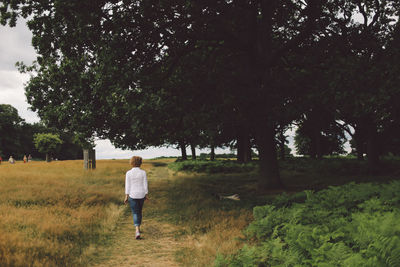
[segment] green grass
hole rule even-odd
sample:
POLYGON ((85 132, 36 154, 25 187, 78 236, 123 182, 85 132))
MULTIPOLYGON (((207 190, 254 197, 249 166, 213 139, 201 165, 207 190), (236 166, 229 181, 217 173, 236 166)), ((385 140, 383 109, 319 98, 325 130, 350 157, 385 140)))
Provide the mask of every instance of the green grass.
MULTIPOLYGON (((197 173, 189 178, 180 179, 171 184, 168 190, 169 198, 166 204, 170 213, 168 219, 171 223, 183 226, 183 230, 176 236, 205 235, 212 230, 215 217, 221 219, 221 214, 228 214, 233 218, 244 212, 252 211, 253 207, 256 219, 246 231, 246 238, 241 244, 246 246, 238 252, 218 253, 216 264, 222 266, 288 266, 283 259, 288 256, 288 263, 299 260, 300 264, 322 266, 327 258, 336 259, 333 255, 340 252, 347 253, 347 258, 340 258, 341 262, 352 263, 381 263, 382 261, 397 262, 392 256, 388 259, 379 258, 378 261, 365 261, 357 254, 348 256, 348 249, 339 244, 333 243, 321 248, 319 241, 310 241, 314 235, 329 236, 341 240, 342 236, 334 226, 327 223, 329 220, 342 222, 344 218, 350 222, 344 226, 344 234, 348 234, 351 229, 355 231, 357 227, 364 227, 381 241, 381 246, 386 242, 397 244, 395 240, 385 239, 389 234, 379 232, 373 233, 373 227, 379 226, 377 219, 381 216, 389 226, 397 217, 397 213, 394 215, 378 213, 370 206, 375 203, 373 198, 391 187, 384 185, 399 177, 400 169, 399 159, 387 158, 383 160, 377 175, 370 175, 367 162, 349 158, 325 158, 319 161, 307 158, 292 158, 280 162, 281 177, 288 189, 266 195, 257 191, 257 161, 244 165, 230 160, 174 162, 169 165, 170 170, 197 173), (310 242, 300 256, 289 249, 295 243, 310 242), (299 225, 289 224, 286 215, 295 220, 301 215, 300 219, 314 220, 313 224, 299 225), (219 195, 240 194, 241 201, 221 200, 214 196, 219 195), (366 195, 363 200, 349 199, 345 195, 351 196, 357 193, 366 195), (290 228, 291 239, 279 232, 282 228, 290 228), (308 255, 314 249, 319 249, 319 255, 316 259, 308 255), (330 199, 325 199, 327 205, 313 207, 310 203, 321 203, 325 197, 330 199), (265 227, 256 220, 271 220, 265 227), (329 187, 343 185, 346 190, 329 187), (372 213, 371 222, 367 222, 368 213, 372 213), (260 208, 266 212, 263 216, 259 215, 260 208), (298 235, 303 235, 306 240, 300 241, 298 235), (304 208, 299 208, 303 203, 308 203, 304 208), (319 224, 328 226, 320 229, 319 224), (365 219, 366 225, 359 225, 365 219), (328 250, 325 257, 323 249, 328 250), (268 256, 274 259, 267 261, 268 256), (338 206, 331 206, 336 202, 338 206), (368 182, 378 183, 373 185, 368 182)), ((178 256, 183 265, 187 259, 193 260, 200 255, 190 250, 182 250, 178 256)), ((372 243, 365 242, 349 249, 361 250, 372 243)), ((376 207, 382 210, 394 207, 385 205, 384 200, 376 207)), ((360 237, 355 234, 349 236, 348 243, 360 237)), ((253 217, 247 213, 246 222, 250 223, 253 217)), ((396 227, 389 235, 398 235, 396 227)), ((398 253, 392 246, 389 253, 398 253)))
POLYGON ((179 161, 169 164, 169 168, 175 171, 190 172, 205 173, 209 174, 224 173, 239 173, 250 172, 256 169, 257 164, 254 162, 244 163, 240 163, 234 160, 217 160, 213 161, 207 160, 188 160, 184 161, 179 161))

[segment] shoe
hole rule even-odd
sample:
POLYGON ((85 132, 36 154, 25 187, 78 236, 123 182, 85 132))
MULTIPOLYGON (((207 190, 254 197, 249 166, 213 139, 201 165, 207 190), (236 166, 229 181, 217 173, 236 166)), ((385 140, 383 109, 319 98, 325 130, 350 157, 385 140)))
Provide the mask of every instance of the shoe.
POLYGON ((138 239, 140 239, 140 232, 136 232, 135 238, 138 239))

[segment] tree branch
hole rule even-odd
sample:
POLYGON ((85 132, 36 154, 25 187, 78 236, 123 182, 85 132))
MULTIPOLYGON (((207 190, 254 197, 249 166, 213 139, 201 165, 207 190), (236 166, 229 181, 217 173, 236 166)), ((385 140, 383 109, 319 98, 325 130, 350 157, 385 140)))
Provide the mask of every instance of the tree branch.
POLYGON ((280 48, 277 52, 273 54, 269 61, 267 66, 271 66, 286 52, 294 47, 298 46, 301 42, 310 36, 313 32, 315 28, 316 21, 320 14, 321 14, 322 10, 321 6, 323 1, 313 0, 309 0, 308 4, 305 10, 308 18, 305 26, 303 31, 300 32, 297 36, 280 48))
POLYGON ((363 16, 364 20, 364 26, 367 27, 368 25, 368 17, 366 12, 364 8, 361 4, 361 0, 357 0, 357 4, 360 12, 363 16))
POLYGON ((353 139, 354 135, 346 125, 343 125, 336 121, 335 120, 335 124, 341 129, 345 131, 346 131, 353 139))
POLYGON ((368 26, 368 27, 372 27, 377 21, 380 15, 381 11, 380 4, 379 0, 375 0, 376 12, 373 17, 372 21, 368 26))

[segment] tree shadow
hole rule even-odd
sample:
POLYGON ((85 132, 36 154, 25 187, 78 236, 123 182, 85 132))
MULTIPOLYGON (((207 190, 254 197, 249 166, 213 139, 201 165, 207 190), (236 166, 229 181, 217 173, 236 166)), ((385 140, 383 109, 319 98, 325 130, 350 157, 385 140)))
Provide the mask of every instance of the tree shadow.
POLYGON ((161 162, 151 162, 151 164, 155 167, 164 167, 168 165, 167 163, 161 162))

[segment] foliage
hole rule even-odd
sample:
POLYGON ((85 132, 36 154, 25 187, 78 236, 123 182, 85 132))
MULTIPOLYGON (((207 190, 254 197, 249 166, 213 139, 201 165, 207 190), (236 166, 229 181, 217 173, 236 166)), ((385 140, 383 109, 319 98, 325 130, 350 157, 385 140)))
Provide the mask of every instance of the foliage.
POLYGON ((46 158, 47 158, 47 154, 56 152, 60 147, 63 142, 62 141, 59 136, 59 135, 48 133, 39 133, 34 135, 34 140, 35 146, 38 150, 39 152, 44 153, 46 154, 46 158))
POLYGON ((320 108, 314 108, 313 110, 307 113, 301 121, 299 126, 296 130, 294 139, 297 153, 301 155, 309 155, 313 158, 320 158, 324 155, 341 154, 345 153, 343 146, 346 140, 342 129, 337 126, 334 117, 326 109, 320 108))
POLYGON ((234 173, 251 172, 256 169, 256 162, 244 163, 240 163, 236 161, 230 160, 217 160, 213 161, 205 160, 200 160, 192 161, 179 161, 171 163, 167 166, 174 171, 181 171, 203 173, 209 173, 207 174, 216 173, 234 173))
POLYGON ((94 136, 107 138, 121 148, 139 149, 150 146, 179 145, 184 155, 187 144, 212 148, 237 140, 238 146, 246 152, 251 138, 259 152, 260 187, 268 188, 281 186, 276 149, 276 133, 313 111, 318 117, 309 124, 318 125, 309 131, 311 154, 321 156, 320 142, 322 132, 328 136, 328 153, 340 149, 341 141, 335 129, 327 133, 323 118, 318 116, 320 106, 326 108, 331 116, 329 122, 343 121, 345 129, 352 125, 360 156, 364 152, 361 148, 368 142, 367 153, 372 166, 379 161, 378 141, 384 128, 398 124, 397 103, 399 98, 398 79, 398 16, 399 4, 397 0, 358 0, 230 1, 158 0, 136 1, 63 1, 15 0, 1 2, 0 23, 15 26, 16 18, 25 17, 33 34, 32 43, 38 55, 37 60, 32 66, 19 65, 21 71, 33 73, 25 88, 28 101, 43 120, 50 125, 79 133, 86 139, 94 136))
POLYGON ((216 261, 216 266, 298 266, 302 265, 319 266, 400 266, 400 239, 399 235, 400 227, 397 222, 400 218, 400 181, 393 181, 387 184, 366 183, 362 184, 352 183, 336 187, 332 186, 319 192, 305 191, 292 195, 283 194, 273 200, 271 204, 253 208, 254 220, 246 230, 248 241, 252 240, 251 244, 245 246, 236 254, 228 258, 219 257, 216 261))
POLYGON ((38 54, 36 64, 27 67, 20 63, 20 70, 35 73, 25 87, 28 101, 43 120, 54 126, 75 131, 89 137, 95 135, 108 138, 118 147, 135 149, 179 143, 180 148, 193 143, 215 147, 235 136, 227 129, 245 128, 256 140, 261 156, 260 161, 266 168, 259 168, 264 174, 263 185, 276 185, 280 184, 275 151, 274 137, 278 124, 295 116, 292 101, 302 90, 292 90, 293 82, 288 75, 293 68, 280 61, 294 49, 301 49, 302 45, 311 41, 313 33, 318 31, 318 19, 328 11, 323 4, 316 0, 295 1, 289 5, 280 1, 183 1, 177 0, 155 1, 59 1, 51 2, 15 0, 11 2, 5 0, 1 9, 1 24, 15 26, 16 17, 21 16, 28 19, 28 25, 33 34, 33 45, 38 54), (222 133, 229 133, 221 138, 222 133))
POLYGON ((59 151, 54 151, 53 156, 59 159, 77 159, 82 157, 82 148, 75 139, 78 139, 73 133, 62 131, 58 129, 46 127, 42 122, 30 124, 25 122, 22 118, 19 117, 17 109, 10 105, 0 104, 0 154, 3 158, 7 158, 12 155, 17 160, 22 159, 24 155, 28 156, 29 154, 35 159, 44 159, 44 152, 39 152, 34 143, 34 135, 40 133, 49 133, 58 135, 62 141, 62 144, 59 151))
POLYGON ((5 157, 14 156, 14 158, 21 155, 15 153, 20 150, 21 146, 20 138, 22 125, 24 121, 18 114, 17 109, 10 105, 0 104, 0 155, 3 155, 5 157))
MULTIPOLYGON (((234 153, 225 153, 221 154, 215 154, 214 157, 218 159, 218 158, 225 159, 231 159, 236 158, 236 154, 234 153)), ((203 160, 210 159, 211 153, 200 153, 199 158, 203 160)))
MULTIPOLYGON (((285 159, 293 157, 292 150, 287 144, 284 144, 283 148, 284 150, 284 159, 282 160, 286 160, 285 159)), ((278 158, 281 159, 282 159, 281 151, 279 151, 278 154, 278 158)), ((257 156, 255 153, 254 156, 257 156)))

